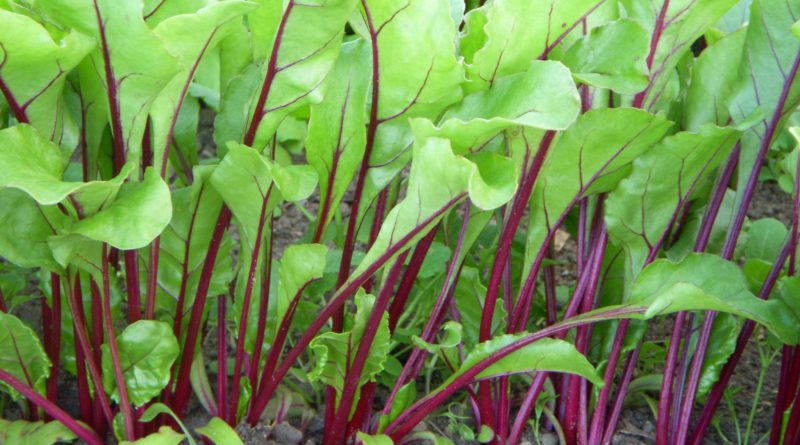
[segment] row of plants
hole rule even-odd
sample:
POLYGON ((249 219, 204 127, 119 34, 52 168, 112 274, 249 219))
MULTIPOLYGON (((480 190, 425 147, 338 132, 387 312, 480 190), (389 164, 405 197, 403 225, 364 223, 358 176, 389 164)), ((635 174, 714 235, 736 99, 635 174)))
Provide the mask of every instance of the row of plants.
POLYGON ((232 0, 0 0, 0 389, 4 389, 0 442, 44 444, 66 441, 174 444, 197 439, 224 444, 242 443, 233 428, 321 413, 324 444, 446 443, 456 438, 512 445, 544 430, 556 431, 563 444, 610 444, 633 385, 651 381, 656 444, 703 444, 749 339, 759 330, 782 357, 769 444, 796 444, 800 437, 800 280, 797 276, 800 166, 792 125, 800 98, 799 1, 755 0, 232 0), (747 218, 760 178, 775 180, 791 195, 791 221, 747 218), (276 222, 294 212, 306 219, 290 221, 304 235, 284 248, 276 222), (200 116, 213 113, 213 150, 199 143, 200 116), (208 414, 208 425, 191 432, 183 426, 195 403, 208 414), (417 427, 441 415, 450 419, 445 432, 417 427), (64 387, 77 393, 74 409, 64 403, 64 387), (561 249, 565 237, 576 246, 571 256, 561 249), (38 317, 19 315, 38 303, 38 317), (656 318, 670 333, 652 332, 656 318), (568 269, 575 280, 558 279, 568 269))

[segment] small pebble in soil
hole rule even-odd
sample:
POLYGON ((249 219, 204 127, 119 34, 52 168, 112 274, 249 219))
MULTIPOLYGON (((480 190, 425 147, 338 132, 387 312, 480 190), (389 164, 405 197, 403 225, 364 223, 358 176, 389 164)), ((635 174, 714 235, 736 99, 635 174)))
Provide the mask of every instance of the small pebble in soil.
POLYGON ((279 444, 298 444, 303 438, 303 433, 286 422, 281 422, 273 427, 272 436, 279 444))

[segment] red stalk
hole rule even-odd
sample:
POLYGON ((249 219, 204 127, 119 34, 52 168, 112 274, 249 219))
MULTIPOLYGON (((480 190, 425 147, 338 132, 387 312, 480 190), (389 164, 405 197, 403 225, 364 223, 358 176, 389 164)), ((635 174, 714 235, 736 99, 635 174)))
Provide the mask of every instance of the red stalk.
POLYGON ((260 308, 256 335, 255 343, 250 370, 250 377, 251 390, 253 393, 257 392, 259 364, 260 366, 262 346, 264 341, 266 327, 267 309, 269 306, 269 296, 272 271, 271 261, 273 252, 273 225, 270 217, 269 226, 269 241, 263 266, 260 293, 260 308))
POLYGON ((128 317, 130 324, 141 319, 141 305, 139 279, 138 254, 136 250, 128 250, 124 252, 124 261, 126 274, 126 284, 128 300, 128 317))
POLYGON ((223 236, 230 222, 232 214, 228 206, 223 206, 218 217, 208 250, 207 256, 204 262, 198 287, 190 318, 185 342, 177 375, 174 379, 175 387, 170 401, 174 412, 180 417, 184 415, 188 404, 190 385, 189 376, 202 320, 211 279, 216 259, 223 236))
POLYGON ((218 416, 223 416, 228 412, 227 365, 226 307, 227 299, 224 294, 218 297, 217 336, 217 398, 218 416))
POLYGON ((430 248, 438 230, 438 225, 418 242, 407 267, 391 305, 389 311, 389 326, 390 332, 394 332, 402 314, 403 314, 407 301, 425 258, 430 248))
MULTIPOLYGON (((374 144, 377 127, 380 123, 377 116, 380 91, 379 58, 377 38, 377 33, 366 0, 361 0, 365 15, 371 42, 372 60, 372 96, 369 119, 366 136, 365 149, 359 169, 349 215, 348 220, 348 226, 342 250, 342 255, 337 282, 337 287, 341 287, 346 281, 349 276, 358 224, 358 218, 360 210, 360 204, 369 168, 369 162, 374 144)), ((335 395, 329 387, 327 392, 325 425, 330 426, 333 419, 333 414, 335 406, 335 395)), ((333 318, 333 332, 340 332, 342 327, 343 311, 338 311, 333 318)))
MULTIPOLYGON (((725 259, 729 260, 733 258, 738 239, 758 182, 758 177, 767 153, 777 131, 789 92, 800 67, 800 51, 798 51, 785 81, 775 109, 767 126, 749 176, 744 188, 741 202, 728 233, 721 256, 725 259)), ((703 321, 689 380, 688 389, 680 415, 678 433, 678 440, 685 440, 688 433, 688 423, 695 397, 704 358, 711 331, 716 315, 715 311, 708 311, 703 321), (687 427, 681 430, 681 426, 687 427)))
MULTIPOLYGON (((93 381, 95 392, 95 401, 99 403, 93 403, 94 410, 93 415, 93 424, 100 425, 104 416, 110 427, 114 418, 108 397, 105 392, 102 382, 102 376, 96 354, 93 354, 86 332, 85 318, 82 305, 83 305, 80 292, 79 275, 76 273, 76 286, 72 298, 68 300, 70 303, 70 310, 73 315, 73 321, 75 329, 77 343, 81 350, 93 381)), ((97 285, 93 285, 93 291, 97 285)), ((78 366, 80 376, 80 366, 78 366)))
MULTIPOLYGON (((267 209, 273 187, 271 183, 265 195, 263 196, 258 225, 248 271, 247 279, 243 296, 241 317, 238 332, 231 392, 231 401, 227 419, 229 424, 236 425, 236 414, 240 392, 240 384, 243 364, 245 356, 245 342, 247 334, 247 324, 251 302, 253 288, 255 283, 258 260, 260 253, 260 249, 263 238, 264 227, 267 221, 267 209)), ((266 312, 267 308, 262 307, 261 310, 266 312)), ((258 344, 254 347, 259 348, 258 344)))
POLYGON ((102 244, 102 259, 103 293, 102 304, 104 327, 107 333, 108 342, 115 378, 120 400, 119 407, 122 414, 126 440, 135 440, 135 429, 133 412, 129 401, 118 348, 114 331, 114 325, 111 307, 111 301, 108 265, 108 248, 106 243, 102 244))
MULTIPOLYGON (((670 0, 664 0, 655 24, 653 34, 651 38, 649 51, 646 63, 649 71, 652 70, 654 59, 660 39, 666 26, 665 25, 666 14, 669 7, 670 0)), ((650 79, 646 88, 634 97, 633 107, 638 108, 642 108, 644 104, 644 101, 652 86, 654 79, 650 79)))
POLYGON ((587 324, 644 312, 645 308, 617 307, 604 312, 596 313, 589 317, 575 317, 545 328, 522 338, 502 348, 491 356, 479 362, 473 367, 458 376, 448 385, 437 392, 431 393, 416 402, 401 414, 384 430, 384 434, 388 435, 397 442, 409 433, 420 422, 458 390, 473 382, 477 375, 496 362, 521 348, 544 338, 558 334, 562 334, 573 328, 587 324))
MULTIPOLYGON (((555 131, 547 131, 542 139, 530 166, 523 176, 522 183, 517 191, 506 222, 504 225, 487 286, 487 292, 482 313, 479 338, 481 342, 489 340, 492 334, 491 329, 495 306, 503 273, 510 255, 512 243, 531 196, 534 184, 538 176, 555 135, 555 131)), ((491 387, 489 381, 481 381, 479 385, 479 403, 482 421, 490 427, 496 428, 494 412, 492 405, 491 387)))
POLYGON ((257 422, 266 405, 259 407, 256 404, 257 400, 255 395, 259 393, 269 375, 273 373, 280 357, 281 352, 285 343, 295 313, 301 297, 310 282, 303 285, 296 293, 289 305, 285 314, 277 330, 275 338, 267 356, 265 365, 261 375, 261 379, 258 386, 258 393, 255 389, 250 400, 248 421, 253 425, 257 422))
POLYGON ((47 328, 50 332, 50 342, 48 354, 52 364, 52 373, 47 382, 47 399, 55 402, 57 398, 58 376, 60 365, 61 337, 62 318, 61 301, 61 282, 59 274, 50 273, 51 285, 52 304, 51 315, 51 323, 47 328))
POLYGON ((50 416, 60 422, 77 435, 77 436, 91 445, 103 445, 102 439, 93 431, 81 425, 73 418, 61 409, 54 403, 41 396, 34 390, 4 370, 0 369, 0 380, 7 384, 19 392, 32 403, 45 411, 50 416))
MULTIPOLYGON (((72 312, 73 318, 82 317, 79 323, 73 322, 73 333, 75 341, 76 366, 77 386, 81 416, 82 420, 88 424, 92 423, 91 397, 90 395, 86 373, 86 359, 83 348, 79 347, 78 334, 78 325, 84 326, 85 324, 83 312, 72 312)), ((76 274, 75 284, 72 290, 76 301, 82 302, 82 293, 79 276, 76 274)), ((68 299, 68 305, 72 306, 69 299, 71 295, 68 299)), ((97 431, 97 426, 94 427, 97 431)))
POLYGON ((370 316, 357 348, 353 361, 346 373, 341 396, 331 429, 325 431, 323 445, 332 445, 344 442, 347 423, 351 410, 352 404, 358 389, 360 377, 368 357, 374 339, 394 289, 395 284, 399 278, 407 253, 407 251, 398 256, 390 270, 371 311, 370 316))
MULTIPOLYGON (((423 341, 432 342, 435 338, 436 334, 440 328, 446 306, 451 299, 451 290, 456 282, 456 274, 460 266, 459 258, 462 250, 470 217, 471 200, 466 200, 464 215, 457 243, 453 252, 451 260, 448 266, 445 279, 433 308, 420 337, 423 341)), ((418 347, 414 347, 389 395, 383 410, 383 415, 390 414, 394 399, 401 388, 408 383, 416 379, 427 355, 427 351, 418 347)), ((428 236, 434 235, 436 231, 432 231, 428 236)))
POLYGON ((465 197, 466 193, 457 195, 388 248, 376 261, 369 266, 359 275, 351 279, 334 293, 328 303, 303 334, 281 363, 274 373, 263 372, 258 394, 246 421, 252 425, 257 422, 259 413, 263 411, 281 380, 289 371, 297 358, 304 352, 308 345, 331 316, 339 310, 347 299, 387 262, 406 248, 408 243, 435 223, 445 212, 449 210, 459 201, 465 197))

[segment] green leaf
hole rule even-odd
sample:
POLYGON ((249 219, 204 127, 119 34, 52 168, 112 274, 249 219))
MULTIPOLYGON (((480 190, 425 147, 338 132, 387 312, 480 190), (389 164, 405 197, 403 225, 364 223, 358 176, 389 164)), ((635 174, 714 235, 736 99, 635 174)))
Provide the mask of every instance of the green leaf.
MULTIPOLYGON (((369 82, 369 46, 362 40, 357 40, 343 45, 341 53, 327 83, 325 100, 319 104, 312 106, 308 129, 308 137, 306 147, 306 157, 318 174, 320 189, 320 203, 327 203, 329 209, 336 209, 356 172, 362 160, 366 142, 366 105, 369 82)), ((334 211, 318 217, 317 224, 325 226, 334 217, 334 211)))
POLYGON ((152 121, 153 137, 153 166, 160 172, 164 152, 172 142, 170 131, 172 126, 176 125, 181 104, 196 73, 201 59, 215 48, 219 42, 235 30, 236 20, 246 13, 255 9, 257 5, 246 1, 235 0, 211 4, 191 14, 175 15, 159 23, 154 30, 155 35, 159 38, 168 52, 175 57, 179 69, 153 103, 150 115, 152 121))
POLYGON ((264 81, 270 63, 262 63, 259 68, 251 68, 246 77, 230 82, 223 98, 221 112, 218 116, 215 127, 215 139, 220 147, 230 141, 242 142, 255 113, 262 116, 252 147, 261 148, 265 146, 285 116, 301 106, 320 102, 323 96, 321 88, 339 53, 344 26, 355 5, 355 0, 319 0, 308 2, 292 0, 284 3, 281 12, 277 9, 281 3, 272 1, 262 1, 259 9, 250 14, 251 28, 255 30, 254 41, 270 42, 269 51, 263 46, 254 47, 257 64, 262 56, 274 62, 274 71, 268 81, 264 81), (255 111, 258 99, 263 84, 267 88, 263 109, 255 111), (277 32, 279 22, 283 23, 282 32, 279 39, 277 32))
MULTIPOLYGON (((171 366, 178 356, 179 350, 178 343, 173 334, 171 326, 163 322, 148 320, 140 320, 128 326, 117 338, 121 365, 126 386, 130 400, 135 406, 141 406, 159 394, 169 381, 171 366)), ((112 369, 111 355, 107 344, 104 344, 102 357, 103 379, 104 388, 109 392, 114 400, 118 400, 118 392, 112 369)))
POLYGON ((243 443, 236 432, 226 423, 218 417, 214 417, 204 426, 196 429, 197 432, 208 438, 217 445, 242 445, 243 443))
MULTIPOLYGON (((2 369, 41 394, 44 394, 46 381, 50 373, 51 364, 36 334, 18 318, 10 314, 0 312, 0 344, 5 345, 0 351, 0 369, 2 369)), ((22 396, 4 383, 0 383, 0 387, 10 393, 13 400, 19 400, 22 396)))
POLYGON ((160 402, 155 402, 150 405, 145 412, 141 414, 139 420, 143 422, 149 422, 156 418, 158 415, 163 414, 170 416, 180 428, 183 432, 183 434, 189 445, 195 445, 195 441, 189 431, 179 417, 166 405, 160 402))
POLYGON ((498 78, 526 70, 531 60, 535 60, 547 53, 549 48, 566 32, 598 3, 596 0, 555 1, 551 0, 499 0, 486 3, 481 9, 485 10, 486 22, 483 28, 485 43, 472 57, 472 62, 468 69, 468 77, 475 85, 471 89, 484 89, 492 85, 498 78))
POLYGON ((753 222, 747 229, 747 238, 744 252, 747 259, 758 259, 773 263, 778 256, 787 238, 789 231, 783 223, 773 218, 763 218, 753 222))
POLYGON ((647 319, 657 316, 681 311, 710 310, 738 315, 754 321, 764 326, 771 331, 786 344, 795 344, 800 342, 800 331, 797 330, 798 320, 784 302, 779 300, 762 300, 751 293, 746 277, 734 263, 724 260, 715 254, 693 253, 680 262, 673 262, 666 260, 656 260, 644 269, 635 282, 630 302, 635 306, 648 306, 643 318, 647 319))
POLYGON ((312 192, 316 183, 316 175, 309 166, 294 166, 282 167, 250 148, 239 144, 231 143, 227 154, 210 178, 210 183, 221 196, 238 220, 250 247, 254 245, 262 215, 267 218, 286 192, 286 198, 296 200, 305 198, 312 192))
MULTIPOLYGON (((176 59, 167 51, 164 45, 144 21, 142 0, 121 2, 114 0, 38 0, 35 5, 55 22, 69 28, 73 28, 94 38, 99 44, 91 55, 90 69, 85 74, 91 74, 107 89, 106 63, 116 85, 122 135, 114 135, 124 140, 127 159, 138 166, 141 156, 141 143, 150 106, 157 96, 179 69, 176 59), (104 47, 110 59, 104 57, 104 47)), ((107 91, 102 95, 108 103, 107 91)))
POLYGON ((726 125, 729 116, 728 105, 731 99, 731 90, 739 72, 739 66, 742 62, 742 57, 746 34, 746 27, 726 36, 703 51, 692 66, 692 76, 685 103, 685 127, 690 130, 696 130, 705 123, 712 123, 718 125, 726 125))
POLYGON ((72 194, 87 213, 92 213, 108 201, 113 200, 122 182, 131 173, 132 165, 126 165, 112 181, 66 182, 61 179, 67 166, 57 145, 44 139, 32 126, 21 124, 0 131, 0 188, 16 188, 25 192, 41 204, 48 205, 57 204, 72 194))
MULTIPOLYGON (((461 271, 460 277, 456 284, 454 296, 456 306, 461 316, 464 343, 466 348, 474 348, 479 342, 479 331, 486 295, 486 286, 482 283, 479 270, 473 267, 464 266, 461 271)), ((496 300, 491 332, 497 332, 505 325, 506 311, 500 298, 496 300)))
POLYGON ((143 0, 143 14, 144 18, 148 25, 155 27, 163 21, 173 16, 181 14, 187 14, 195 12, 203 6, 205 2, 202 0, 172 0, 164 2, 160 0, 143 0))
MULTIPOLYGON (((603 387, 603 379, 585 357, 571 344, 565 341, 551 338, 544 338, 521 348, 500 359, 478 374, 476 380, 489 378, 494 376, 542 370, 575 374, 587 379, 599 387, 603 387)), ((513 335, 509 334, 497 336, 476 346, 465 358, 458 370, 446 379, 439 388, 444 388, 459 376, 483 361, 491 357, 503 348, 531 334, 523 333, 513 335)))
POLYGON ((576 82, 597 87, 610 89, 621 94, 634 94, 646 88, 648 79, 648 70, 645 62, 649 49, 650 37, 644 28, 632 19, 621 19, 593 29, 588 35, 584 36, 571 46, 561 60, 572 72, 576 82))
MULTIPOLYGON (((339 333, 329 332, 319 335, 312 340, 309 347, 314 353, 316 364, 308 377, 313 381, 319 380, 335 388, 340 395, 343 389, 344 379, 356 354, 352 352, 357 350, 370 317, 375 301, 375 297, 360 290, 355 299, 357 307, 353 326, 350 330, 339 333)), ((388 324, 388 313, 384 312, 370 348, 359 379, 359 388, 364 384, 370 381, 375 381, 376 376, 384 369, 384 362, 390 351, 390 334, 388 324)))
POLYGON ((453 445, 453 441, 447 437, 439 435, 429 431, 420 431, 411 435, 410 438, 420 440, 426 441, 432 445, 453 445))
POLYGON ((622 0, 619 5, 624 7, 630 17, 635 19, 647 29, 649 35, 653 35, 655 25, 663 7, 667 7, 663 22, 663 29, 658 40, 652 60, 650 82, 647 89, 641 93, 644 97, 643 105, 645 109, 654 109, 657 102, 673 99, 665 91, 676 72, 676 67, 681 59, 690 52, 691 45, 717 22, 738 0, 660 0, 652 2, 641 2, 637 0, 622 0))
POLYGON ((511 160, 489 153, 473 162, 453 153, 447 140, 431 137, 424 142, 418 142, 414 148, 414 160, 409 173, 406 197, 389 212, 372 247, 352 275, 357 276, 383 255, 388 249, 405 236, 415 233, 405 246, 411 245, 425 234, 425 229, 419 227, 429 228, 439 221, 445 212, 455 206, 459 201, 468 196, 476 207, 487 210, 499 207, 512 197, 516 189, 516 176, 508 173, 515 171, 511 160))
MULTIPOLYGON (((173 314, 175 309, 175 303, 180 297, 182 279, 185 262, 188 279, 184 290, 185 308, 191 308, 202 271, 202 265, 206 258, 206 254, 223 200, 209 183, 209 178, 214 170, 214 166, 199 166, 194 169, 194 181, 191 186, 172 191, 173 218, 161 234, 158 281, 159 296, 157 302, 166 313, 173 314)), ((223 238, 214 268, 209 291, 211 295, 223 294, 229 289, 228 285, 233 277, 233 268, 230 254, 231 248, 231 238, 227 233, 223 238)))
POLYGON ((493 439, 495 435, 493 430, 489 426, 484 424, 485 425, 481 425, 479 433, 476 440, 481 443, 488 443, 493 439))
POLYGON ((722 369, 728 361, 735 349, 741 326, 740 320, 729 314, 721 314, 715 318, 706 353, 703 363, 699 384, 697 392, 697 397, 702 397, 709 392, 718 379, 722 369))
POLYGON ((784 276, 779 282, 779 292, 777 292, 777 296, 789 307, 798 319, 800 319, 800 276, 797 275, 793 276, 784 276))
POLYGON ((575 123, 554 141, 536 182, 532 197, 526 254, 526 268, 538 251, 551 225, 578 199, 596 193, 612 190, 627 166, 640 155, 660 140, 671 125, 669 121, 641 110, 629 108, 593 109, 581 115, 575 123))
POLYGON ((524 126, 543 129, 564 130, 572 124, 580 112, 580 99, 569 71, 560 62, 546 61, 534 61, 529 67, 527 71, 499 79, 490 90, 477 92, 466 97, 463 102, 449 110, 442 119, 442 124, 435 127, 428 119, 412 119, 411 124, 416 138, 434 136, 450 139, 455 152, 461 154, 476 149, 502 131, 513 126, 524 126))
MULTIPOLYGON (((377 116, 378 122, 374 144, 369 161, 369 169, 362 202, 371 202, 384 187, 401 172, 410 160, 411 132, 407 118, 415 117, 438 118, 448 105, 458 102, 462 97, 462 90, 456 87, 464 80, 464 69, 456 57, 457 28, 453 22, 449 1, 409 0, 366 0, 377 37, 378 59, 377 63, 379 84, 372 87, 378 90, 377 116)), ((365 213, 367 205, 360 209, 365 213)), ((362 11, 362 20, 366 14, 362 11)))
POLYGON ((359 441, 365 445, 394 445, 394 441, 388 436, 383 434, 379 434, 371 435, 359 431, 357 434, 357 441, 359 441))
POLYGON ((420 0, 387 0, 382 1, 368 0, 367 5, 377 35, 380 79, 380 96, 378 111, 379 120, 401 115, 434 117, 448 105, 458 101, 461 97, 461 90, 453 87, 463 80, 463 68, 456 59, 455 50, 456 28, 451 16, 448 2, 420 0), (398 57, 402 57, 403 63, 397 63, 398 57), (412 34, 407 31, 411 28, 415 29, 412 34))
POLYGON ((54 259, 47 241, 49 237, 56 234, 56 228, 61 227, 66 223, 66 217, 54 206, 41 206, 28 195, 19 190, 0 190, 0 254, 4 259, 21 267, 29 268, 40 267, 53 271, 58 271, 62 268, 54 259))
POLYGON ((284 317, 290 303, 297 293, 306 285, 312 281, 321 278, 324 272, 328 251, 327 247, 321 244, 296 244, 289 246, 284 252, 280 264, 279 273, 278 296, 275 306, 273 323, 270 323, 272 335, 276 333, 277 329, 284 317))
POLYGON ((725 160, 741 133, 729 127, 721 128, 711 125, 705 125, 696 132, 680 132, 668 137, 634 160, 631 174, 619 183, 618 187, 610 192, 606 201, 606 218, 609 234, 614 242, 624 245, 631 259, 627 264, 629 284, 643 266, 652 246, 656 244, 670 224, 675 214, 690 200, 706 180, 713 180, 712 174, 720 163, 725 160))
POLYGON ((23 117, 38 130, 58 142, 64 135, 65 118, 63 90, 67 75, 94 48, 94 42, 88 36, 74 31, 65 34, 56 42, 46 28, 29 16, 0 9, 0 23, 4 24, 0 30, 0 60, 2 60, 2 81, 8 95, 18 108, 12 111, 12 115, 19 120, 23 117), (23 115, 18 117, 17 112, 23 115))
POLYGON ((0 442, 9 445, 50 445, 58 443, 71 442, 77 438, 76 434, 63 425, 62 423, 57 421, 43 422, 29 422, 24 420, 8 421, 4 419, 0 419, 0 442))
POLYGON ((753 0, 750 10, 750 18, 744 45, 743 63, 739 64, 738 80, 732 89, 729 109, 733 122, 737 124, 748 119, 749 115, 760 108, 762 120, 745 132, 741 141, 741 154, 739 164, 739 182, 744 183, 749 176, 768 126, 773 125, 776 131, 772 143, 784 126, 788 118, 800 103, 800 90, 797 86, 800 76, 795 76, 793 85, 788 85, 790 71, 800 50, 800 43, 790 30, 796 18, 800 13, 800 5, 772 0, 753 0), (777 110, 779 118, 777 122, 772 122, 777 110), (787 93, 784 100, 780 99, 785 88, 787 93))
POLYGON ((144 180, 137 183, 130 182, 123 185, 116 199, 107 207, 96 214, 83 219, 73 224, 69 231, 91 239, 104 242, 121 250, 139 249, 146 246, 160 234, 170 221, 172 214, 172 209, 169 189, 166 183, 154 169, 150 168, 145 173, 144 180))
POLYGON ((161 426, 158 431, 135 441, 121 441, 119 445, 178 445, 185 439, 184 435, 176 432, 171 428, 167 426, 161 426))
POLYGON ((442 325, 442 329, 446 332, 444 338, 438 343, 430 343, 425 341, 417 335, 412 335, 412 341, 414 345, 426 350, 430 353, 435 353, 446 348, 453 348, 459 345, 462 340, 462 327, 460 323, 453 321, 448 321, 442 325))

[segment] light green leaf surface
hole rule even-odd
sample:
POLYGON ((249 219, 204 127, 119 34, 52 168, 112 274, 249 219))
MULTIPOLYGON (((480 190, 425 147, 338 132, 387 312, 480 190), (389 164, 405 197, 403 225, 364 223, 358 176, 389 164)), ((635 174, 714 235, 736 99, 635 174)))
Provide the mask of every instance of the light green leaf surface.
POLYGON ((197 432, 210 439, 214 443, 218 445, 242 445, 243 443, 234 429, 218 417, 214 417, 204 426, 196 429, 197 432))
POLYGON ((179 69, 176 59, 167 51, 163 43, 143 20, 143 5, 141 0, 120 2, 115 0, 36 0, 36 6, 56 22, 68 28, 73 28, 95 39, 97 46, 91 54, 91 63, 86 72, 88 76, 91 72, 100 81, 105 91, 95 99, 108 101, 108 84, 114 84, 117 91, 116 103, 119 109, 122 134, 113 136, 123 138, 127 159, 138 166, 141 158, 141 144, 149 109, 155 99, 179 69), (107 70, 114 79, 106 78, 107 70), (108 54, 107 61, 104 52, 108 54))
POLYGON ((254 115, 262 116, 252 145, 260 149, 267 144, 283 118, 295 109, 308 104, 319 103, 323 97, 322 86, 339 53, 344 26, 355 6, 355 0, 327 0, 305 1, 291 0, 283 3, 281 12, 277 9, 282 2, 260 1, 260 8, 250 14, 251 29, 255 30, 254 41, 258 42, 254 50, 257 63, 261 63, 259 68, 252 67, 244 78, 230 82, 222 101, 221 111, 216 120, 215 139, 220 147, 231 141, 243 142, 254 115), (258 99, 263 94, 263 108, 256 110, 258 99), (269 46, 259 46, 260 42, 270 42, 269 46), (278 37, 278 29, 283 33, 278 37))
POLYGON ((64 34, 59 41, 55 40, 44 26, 29 16, 0 9, 0 21, 3 25, 0 29, 0 82, 15 103, 17 110, 32 125, 49 139, 60 142, 64 136, 65 103, 62 95, 67 74, 94 48, 94 42, 90 37, 75 31, 64 34))
MULTIPOLYGON (((308 129, 308 137, 306 147, 306 157, 318 174, 320 190, 320 203, 326 203, 332 211, 336 209, 358 168, 364 153, 366 137, 367 96, 370 79, 370 56, 368 43, 362 40, 357 40, 343 45, 341 53, 327 83, 325 100, 319 104, 312 106, 308 129)), ((326 226, 335 214, 331 211, 324 215, 320 215, 316 224, 326 226)))
POLYGON ((513 163, 510 159, 489 153, 485 159, 480 159, 475 163, 465 158, 454 154, 447 139, 432 138, 423 142, 417 143, 414 148, 414 158, 409 175, 406 197, 389 212, 373 245, 352 276, 357 276, 383 255, 390 248, 405 237, 410 236, 405 246, 409 246, 422 237, 428 229, 440 220, 444 213, 468 196, 476 207, 487 210, 499 207, 511 199, 516 189, 516 176, 509 173, 514 171, 513 163))
POLYGON ((177 122, 179 108, 197 71, 201 58, 214 49, 219 42, 235 30, 235 23, 230 23, 256 8, 256 4, 244 1, 234 0, 217 3, 212 3, 192 14, 175 15, 159 23, 154 32, 166 49, 175 59, 179 69, 153 103, 150 116, 152 120, 153 136, 153 166, 160 171, 164 152, 172 142, 171 137, 171 129, 177 122))
POLYGON ((58 421, 51 421, 46 423, 41 421, 31 422, 23 420, 9 421, 4 419, 0 419, 0 443, 8 445, 50 445, 58 443, 68 443, 74 441, 77 437, 74 433, 58 421))
POLYGON ((680 132, 666 138, 633 161, 632 173, 619 183, 618 187, 610 192, 606 201, 606 219, 611 240, 625 246, 632 260, 625 265, 628 269, 628 279, 632 280, 643 266, 652 246, 657 243, 681 207, 686 205, 696 191, 707 181, 713 180, 713 172, 727 157, 741 133, 731 127, 722 128, 707 124, 697 132, 680 132))
MULTIPOLYGON (((316 336, 309 345, 314 354, 316 363, 308 378, 318 380, 335 388, 340 395, 343 389, 345 377, 355 357, 355 351, 359 348, 359 344, 368 323, 375 301, 375 296, 365 294, 362 289, 356 296, 355 300, 357 308, 353 326, 348 330, 340 333, 329 332, 316 336)), ((359 378, 359 388, 364 384, 370 381, 374 381, 376 377, 384 368, 384 362, 390 351, 390 334, 388 324, 388 313, 383 313, 359 378)), ((357 394, 353 400, 359 399, 357 394)))
POLYGON ((647 110, 654 109, 659 100, 672 100, 667 90, 670 80, 674 77, 678 63, 690 50, 692 44, 710 28, 733 6, 739 1, 735 0, 659 0, 651 2, 644 2, 637 0, 621 0, 620 4, 627 12, 629 17, 634 18, 647 29, 649 35, 653 35, 655 25, 663 7, 667 8, 664 15, 663 29, 657 42, 650 69, 650 81, 646 90, 641 93, 644 97, 643 106, 647 110))
POLYGON ((526 265, 530 263, 536 255, 547 233, 560 215, 581 197, 596 193, 612 190, 627 166, 635 159, 661 139, 671 125, 669 121, 641 110, 629 108, 591 110, 581 115, 577 121, 554 141, 537 180, 532 197, 527 243, 526 265))
POLYGON ((645 62, 649 49, 650 37, 643 27, 632 19, 621 19, 593 29, 590 33, 576 41, 560 60, 571 70, 577 82, 596 87, 610 89, 621 94, 632 94, 637 93, 646 87, 648 70, 645 62))
POLYGON ((534 61, 525 72, 505 77, 498 80, 490 90, 477 92, 466 97, 463 102, 448 111, 442 119, 442 124, 435 127, 428 119, 412 119, 411 124, 416 138, 436 136, 449 139, 456 153, 461 154, 481 148, 483 144, 503 130, 515 126, 524 126, 543 129, 564 130, 574 122, 580 111, 580 99, 568 69, 558 62, 548 61, 534 61))
MULTIPOLYGON (((579 0, 569 1, 547 0, 499 0, 488 3, 480 9, 485 9, 486 22, 482 31, 486 43, 471 56, 471 64, 468 69, 468 77, 474 84, 471 89, 485 89, 504 76, 525 71, 532 60, 536 60, 555 44, 561 35, 568 30, 599 3, 597 0, 579 0)), ((472 38, 470 44, 476 44, 472 38)))

